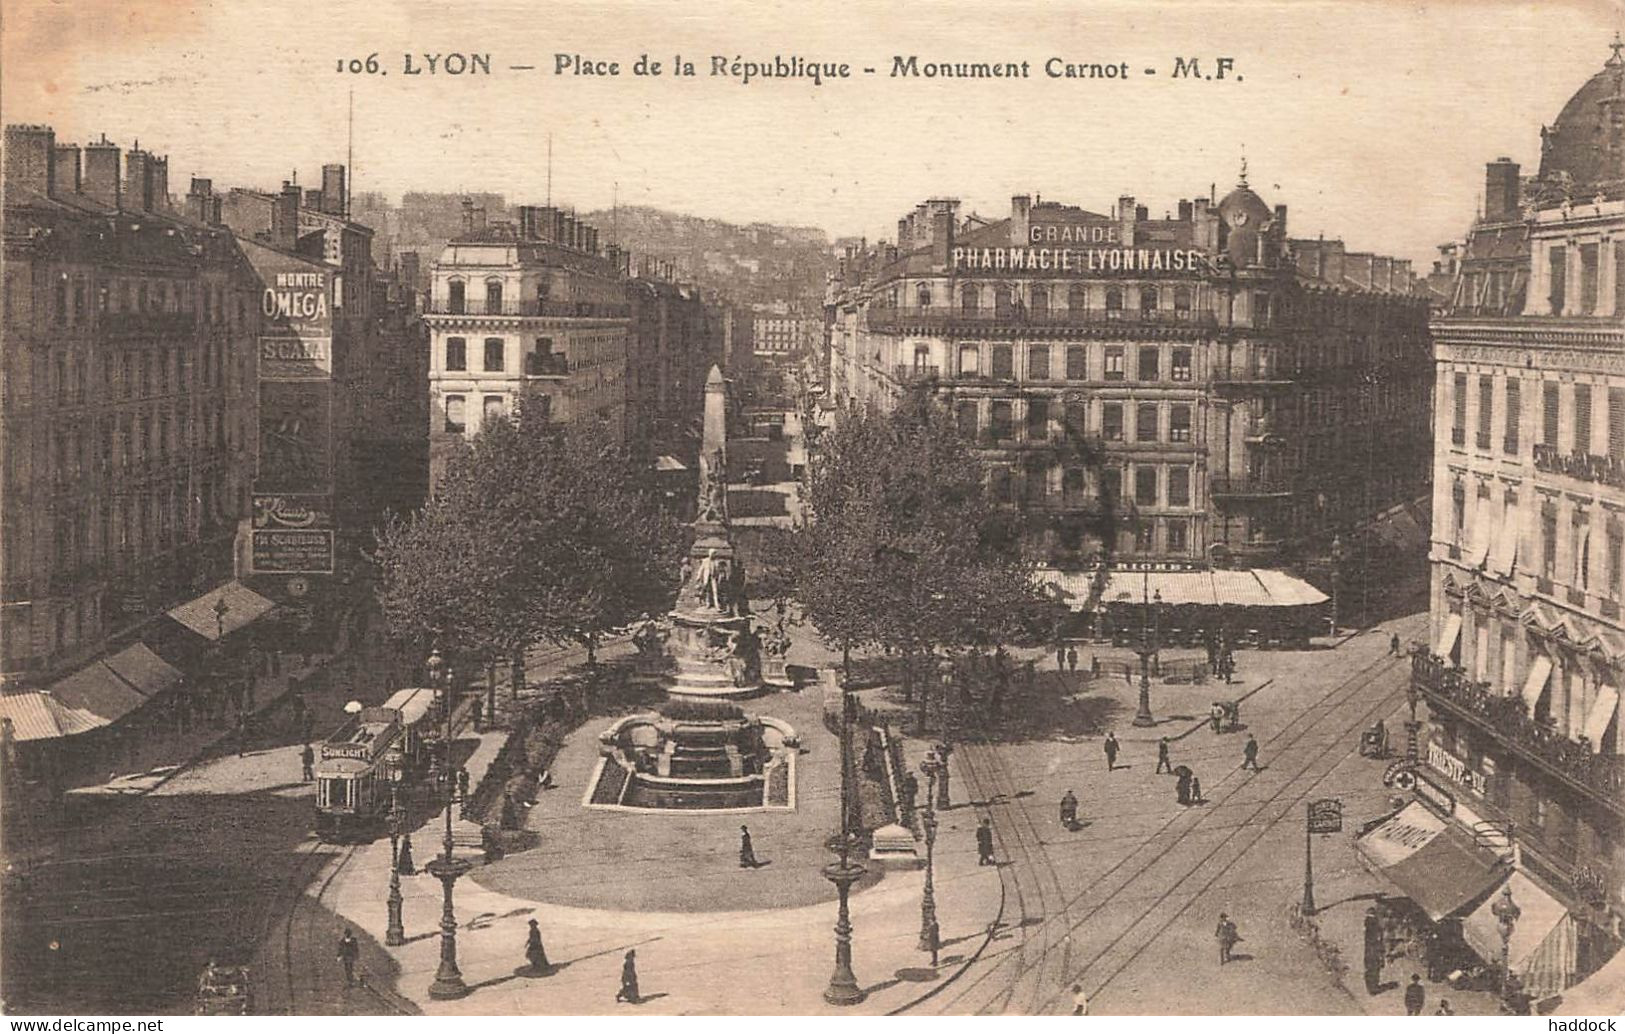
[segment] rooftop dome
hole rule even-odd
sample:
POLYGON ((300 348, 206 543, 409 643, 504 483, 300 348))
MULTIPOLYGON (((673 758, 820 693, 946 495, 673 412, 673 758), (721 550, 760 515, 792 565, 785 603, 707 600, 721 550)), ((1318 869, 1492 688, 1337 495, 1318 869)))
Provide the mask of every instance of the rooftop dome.
POLYGON ((1260 262, 1259 237, 1272 222, 1274 214, 1267 203, 1248 186, 1246 162, 1244 158, 1238 185, 1218 203, 1218 211, 1221 221, 1221 246, 1237 265, 1250 265, 1260 262))
POLYGON ((1625 43, 1616 35, 1612 54, 1601 70, 1589 79, 1570 99, 1552 125, 1542 129, 1542 154, 1539 179, 1555 184, 1565 182, 1571 184, 1577 196, 1583 196, 1586 189, 1625 179, 1625 57, 1621 57, 1625 43))

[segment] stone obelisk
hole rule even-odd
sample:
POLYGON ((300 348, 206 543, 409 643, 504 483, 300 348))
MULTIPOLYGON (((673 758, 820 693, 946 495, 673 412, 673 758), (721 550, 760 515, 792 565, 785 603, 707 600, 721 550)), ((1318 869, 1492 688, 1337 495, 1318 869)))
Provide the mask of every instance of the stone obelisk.
POLYGON ((678 696, 740 697, 762 692, 760 648, 744 589, 744 574, 731 541, 727 507, 726 428, 726 383, 719 368, 713 366, 705 384, 698 509, 693 525, 694 539, 683 565, 677 599, 671 614, 673 632, 668 646, 675 662, 675 675, 667 691, 678 696))

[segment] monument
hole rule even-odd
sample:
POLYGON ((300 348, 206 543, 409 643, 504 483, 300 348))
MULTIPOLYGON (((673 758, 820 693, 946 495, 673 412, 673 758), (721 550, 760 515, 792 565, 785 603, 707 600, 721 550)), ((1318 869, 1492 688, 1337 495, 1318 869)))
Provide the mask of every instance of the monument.
POLYGON ((764 691, 761 669, 761 639, 755 629, 745 589, 744 572, 731 540, 727 504, 726 431, 726 384, 719 368, 713 366, 704 387, 704 417, 700 464, 700 490, 697 516, 693 522, 694 540, 683 562, 678 595, 671 613, 671 634, 667 644, 676 668, 667 689, 670 695, 681 697, 748 697, 764 691))

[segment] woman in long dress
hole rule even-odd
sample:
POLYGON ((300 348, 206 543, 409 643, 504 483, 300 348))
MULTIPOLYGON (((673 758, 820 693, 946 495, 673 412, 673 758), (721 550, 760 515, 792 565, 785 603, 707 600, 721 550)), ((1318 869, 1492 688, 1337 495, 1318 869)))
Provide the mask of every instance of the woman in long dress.
POLYGON ((537 919, 530 919, 525 955, 531 971, 535 973, 548 973, 552 968, 547 957, 539 929, 539 925, 537 919))

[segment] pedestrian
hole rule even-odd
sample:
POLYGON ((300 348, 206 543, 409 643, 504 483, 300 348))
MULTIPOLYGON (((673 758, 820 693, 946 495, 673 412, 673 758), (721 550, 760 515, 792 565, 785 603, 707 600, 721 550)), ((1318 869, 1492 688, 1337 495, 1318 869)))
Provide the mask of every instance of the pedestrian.
POLYGON ((1203 796, 1199 777, 1193 773, 1190 780, 1189 795, 1189 804, 1197 804, 1206 803, 1203 796))
POLYGON ((1425 1003, 1425 989, 1421 982, 1421 975, 1412 973, 1411 982, 1405 989, 1403 998, 1407 1016, 1421 1016, 1425 1003))
POLYGON ((616 1002, 625 1002, 636 1005, 640 1003, 641 999, 638 987, 638 977, 635 960, 635 949, 630 949, 624 954, 620 986, 615 998, 616 1002))
POLYGON ((1225 913, 1220 913, 1215 933, 1219 946, 1219 959, 1222 966, 1232 960, 1233 947, 1242 940, 1235 924, 1225 913))
POLYGON ((1210 709, 1210 721, 1211 727, 1214 733, 1220 733, 1224 709, 1222 704, 1215 702, 1210 709))
POLYGON ((1391 653, 1396 656, 1401 655, 1401 645, 1400 638, 1396 633, 1391 635, 1390 648, 1391 653))
POLYGON ((1075 647, 1070 647, 1067 652, 1067 662, 1068 668, 1071 674, 1075 674, 1077 669, 1078 657, 1077 651, 1075 647))
POLYGON ((979 859, 978 866, 995 865, 993 832, 989 818, 983 818, 975 831, 979 859))
POLYGON ((1088 1000, 1080 984, 1074 984, 1072 988, 1073 1008, 1072 1016, 1088 1016, 1088 1000))
POLYGON ((1447 1016, 1451 1016, 1455 1015, 1454 1011, 1447 999, 1441 999, 1435 1015, 1447 1016))
POLYGON ((1164 772, 1173 773, 1169 755, 1170 745, 1167 737, 1161 737, 1158 743, 1158 758, 1157 767, 1154 774, 1160 774, 1164 772))
POLYGON ((480 732, 482 728, 483 701, 476 697, 472 702, 471 709, 471 716, 473 728, 476 733, 480 732))
POLYGON ((1056 650, 1057 672, 1065 672, 1067 654, 1066 647, 1062 644, 1057 643, 1056 650))
POLYGON ((1383 933, 1381 920, 1375 906, 1371 906, 1366 911, 1364 919, 1364 943, 1363 947, 1364 981, 1368 995, 1375 995, 1381 991, 1381 973, 1385 952, 1383 933))
POLYGON ((313 782, 314 776, 315 753, 312 744, 306 743, 301 751, 302 775, 302 782, 313 782))
POLYGON ((529 924, 525 954, 530 971, 537 974, 551 973, 552 968, 546 954, 539 928, 538 920, 531 918, 529 924))
POLYGON ((457 778, 458 794, 460 799, 464 800, 468 799, 470 781, 470 777, 466 767, 460 767, 457 773, 457 778))
POLYGON ((1060 800, 1060 820, 1063 827, 1069 830, 1074 830, 1077 826, 1077 819, 1078 801, 1072 790, 1068 789, 1060 800))
POLYGON ((338 943, 337 956, 342 965, 347 989, 355 985, 354 969, 359 955, 359 945, 350 929, 346 929, 338 943))
POLYGON ((1260 770, 1257 762, 1258 746, 1256 738, 1250 733, 1244 748, 1244 760, 1241 767, 1245 770, 1249 768, 1256 772, 1260 770))
POLYGON ((739 867, 753 869, 758 867, 758 862, 754 854, 752 840, 746 825, 740 825, 739 867))
POLYGON ((1119 751, 1119 745, 1113 733, 1109 731, 1102 746, 1108 763, 1108 771, 1113 771, 1115 768, 1115 764, 1119 751))
POLYGON ((1176 793, 1177 803, 1188 806, 1191 802, 1191 773, 1182 765, 1180 770, 1177 774, 1176 787, 1176 793))

